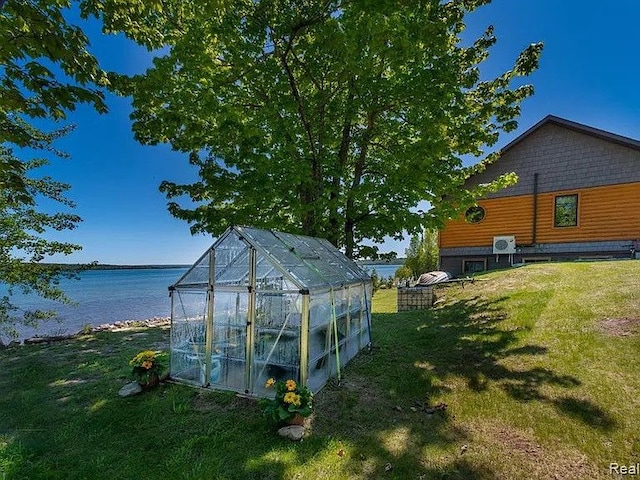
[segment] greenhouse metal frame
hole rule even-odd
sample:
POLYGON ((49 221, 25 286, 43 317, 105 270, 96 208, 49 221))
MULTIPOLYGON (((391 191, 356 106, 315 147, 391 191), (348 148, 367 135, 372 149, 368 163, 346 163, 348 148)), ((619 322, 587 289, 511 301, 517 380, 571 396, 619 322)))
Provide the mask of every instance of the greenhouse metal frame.
POLYGON ((332 376, 340 379, 342 367, 371 342, 371 307, 372 283, 370 275, 325 239, 246 227, 234 226, 229 228, 169 290, 171 295, 170 375, 173 380, 211 389, 235 391, 249 396, 264 397, 270 395, 264 384, 268 378, 295 380, 315 391, 320 390, 332 376))

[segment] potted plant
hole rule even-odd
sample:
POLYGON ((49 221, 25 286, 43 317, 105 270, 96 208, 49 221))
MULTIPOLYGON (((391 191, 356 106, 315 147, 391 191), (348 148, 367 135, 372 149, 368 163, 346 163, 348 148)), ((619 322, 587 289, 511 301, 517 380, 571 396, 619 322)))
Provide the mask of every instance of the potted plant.
POLYGON ((310 416, 313 410, 313 394, 306 386, 302 386, 292 379, 284 381, 277 381, 273 378, 269 378, 264 387, 275 389, 275 397, 272 399, 262 399, 261 404, 264 415, 277 424, 293 424, 302 425, 306 417, 310 416))
POLYGON ((145 350, 135 355, 129 363, 133 366, 132 373, 136 381, 144 388, 151 388, 159 383, 160 376, 165 370, 165 366, 162 361, 162 353, 149 350, 145 350))

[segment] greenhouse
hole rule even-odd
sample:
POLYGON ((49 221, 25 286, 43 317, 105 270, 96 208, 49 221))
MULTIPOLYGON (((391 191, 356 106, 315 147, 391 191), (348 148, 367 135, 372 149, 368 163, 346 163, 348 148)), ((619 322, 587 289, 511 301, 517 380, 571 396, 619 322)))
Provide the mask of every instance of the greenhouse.
POLYGON ((169 290, 171 294, 171 378, 177 381, 218 390, 229 390, 256 397, 269 396, 264 384, 268 378, 296 380, 314 391, 321 389, 331 377, 340 378, 341 370, 362 348, 370 346, 371 305, 372 283, 369 275, 327 240, 266 230, 235 226, 229 228, 169 290))

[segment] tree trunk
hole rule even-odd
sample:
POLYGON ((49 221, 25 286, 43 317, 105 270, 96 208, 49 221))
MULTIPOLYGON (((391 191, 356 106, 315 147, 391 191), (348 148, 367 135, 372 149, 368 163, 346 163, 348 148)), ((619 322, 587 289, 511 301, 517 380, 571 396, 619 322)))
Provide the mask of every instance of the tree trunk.
POLYGON ((313 195, 303 184, 300 189, 299 200, 303 208, 301 216, 301 227, 303 235, 316 236, 316 217, 313 204, 314 202, 313 195))
POLYGON ((337 175, 332 178, 331 189, 329 197, 329 228, 326 237, 332 244, 338 248, 340 247, 340 222, 337 202, 339 197, 340 179, 337 175))
POLYGON ((365 165, 375 122, 376 116, 376 112, 372 111, 367 114, 367 127, 362 139, 360 147, 360 152, 354 166, 354 172, 350 190, 347 194, 347 199, 345 209, 345 225, 344 229, 345 241, 345 253, 347 257, 353 258, 355 247, 355 237, 354 232, 358 215, 355 209, 355 196, 353 192, 361 183, 365 169, 365 165))
POLYGON ((299 186, 299 199, 302 207, 301 224, 303 234, 312 236, 327 235, 323 228, 323 222, 322 213, 318 208, 321 193, 324 189, 323 181, 322 168, 321 164, 313 157, 308 160, 310 168, 310 173, 309 178, 304 180, 299 186))
POLYGON ((348 219, 345 223, 344 231, 345 237, 345 255, 349 258, 353 259, 354 255, 355 244, 354 239, 354 226, 355 226, 353 222, 348 219))

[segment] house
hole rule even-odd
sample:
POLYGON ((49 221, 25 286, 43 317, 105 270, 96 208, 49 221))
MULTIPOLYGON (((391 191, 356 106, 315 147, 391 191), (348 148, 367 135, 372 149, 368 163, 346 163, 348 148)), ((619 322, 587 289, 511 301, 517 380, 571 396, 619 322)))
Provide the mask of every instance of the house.
POLYGON ((609 258, 636 258, 640 249, 640 141, 631 139, 554 116, 547 116, 503 148, 498 159, 484 170, 468 179, 467 186, 488 183, 504 173, 515 172, 519 178, 516 184, 480 199, 459 218, 448 222, 440 233, 440 268, 458 275, 532 262, 609 258))

